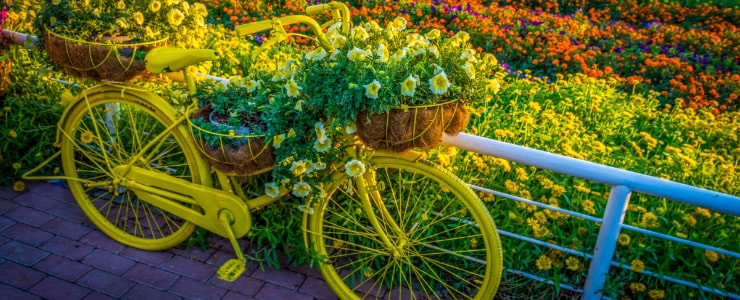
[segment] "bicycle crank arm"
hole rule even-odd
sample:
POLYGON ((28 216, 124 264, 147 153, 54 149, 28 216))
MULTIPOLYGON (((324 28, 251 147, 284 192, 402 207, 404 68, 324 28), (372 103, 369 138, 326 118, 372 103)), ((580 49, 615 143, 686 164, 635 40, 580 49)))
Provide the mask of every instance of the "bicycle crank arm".
POLYGON ((140 199, 165 211, 184 219, 228 239, 233 236, 239 238, 245 235, 251 227, 251 216, 247 207, 242 200, 235 195, 221 190, 197 184, 158 172, 134 166, 119 166, 113 169, 115 175, 122 179, 120 185, 135 192, 140 199), (226 228, 220 218, 224 214, 229 214, 230 228, 226 228))

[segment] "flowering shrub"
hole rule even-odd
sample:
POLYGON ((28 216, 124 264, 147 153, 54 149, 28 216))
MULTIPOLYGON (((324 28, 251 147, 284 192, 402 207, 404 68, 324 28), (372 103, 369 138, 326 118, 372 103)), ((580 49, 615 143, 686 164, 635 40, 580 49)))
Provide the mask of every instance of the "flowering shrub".
POLYGON ((199 38, 203 38, 205 34, 205 18, 209 11, 204 4, 197 2, 191 5, 189 1, 179 0, 144 0, 126 1, 120 0, 116 2, 100 0, 49 0, 42 8, 36 23, 37 30, 43 31, 47 28, 58 34, 90 41, 102 41, 105 37, 128 36, 137 41, 153 41, 168 37, 173 44, 183 46, 200 47, 199 38))

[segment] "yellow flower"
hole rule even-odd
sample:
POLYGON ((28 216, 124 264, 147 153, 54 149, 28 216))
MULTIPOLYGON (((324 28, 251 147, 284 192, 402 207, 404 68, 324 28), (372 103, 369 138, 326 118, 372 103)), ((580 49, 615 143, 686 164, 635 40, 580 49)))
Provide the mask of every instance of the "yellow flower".
POLYGON ((208 11, 205 5, 201 3, 197 2, 196 4, 195 2, 191 12, 198 15, 203 17, 207 16, 208 12, 208 11))
POLYGON ((707 209, 699 207, 697 207, 694 213, 700 216, 702 216, 706 218, 711 218, 711 213, 707 209))
POLYGON ((348 175, 352 177, 356 177, 361 175, 365 173, 365 165, 361 162, 355 159, 352 160, 345 165, 345 170, 348 175))
POLYGON ((409 74, 409 76, 402 82, 401 87, 401 95, 412 97, 414 95, 416 87, 418 83, 418 77, 416 77, 411 74, 409 74))
POLYGON ((11 129, 8 133, 8 136, 11 138, 17 138, 17 133, 16 131, 11 129))
POLYGON ((657 227, 659 226, 657 222, 658 220, 657 216, 653 213, 651 212, 647 212, 642 216, 641 221, 642 225, 647 228, 652 228, 657 227))
POLYGON ((149 7, 150 11, 155 13, 159 11, 161 8, 161 2, 160 2, 156 0, 150 2, 149 7))
POLYGON ((356 47, 347 52, 347 57, 350 61, 357 62, 364 61, 367 56, 368 56, 368 52, 365 50, 356 47))
POLYGON ((389 52, 387 47, 382 43, 380 43, 377 50, 376 49, 377 58, 378 56, 377 61, 382 62, 388 62, 389 58, 389 52))
POLYGON ((524 181, 528 180, 528 176, 525 169, 518 167, 515 170, 517 177, 520 181, 524 181))
POLYGON ((463 69, 469 79, 475 79, 475 69, 473 64, 469 61, 463 65, 463 69))
POLYGON ((586 200, 581 203, 582 207, 586 213, 591 214, 591 215, 596 214, 595 208, 595 204, 590 200, 586 200))
POLYGON ((505 188, 511 193, 515 193, 517 192, 519 188, 515 181, 507 180, 505 182, 505 188))
POLYGON ((55 6, 60 4, 61 2, 61 0, 52 0, 52 4, 55 5, 55 6))
POLYGON ((646 285, 643 283, 631 283, 630 285, 630 289, 635 292, 644 292, 646 289, 646 285))
POLYGON ((426 34, 423 36, 429 40, 432 40, 437 39, 441 37, 441 32, 437 29, 435 28, 426 33, 426 34))
POLYGON ((144 16, 141 12, 138 12, 134 13, 134 20, 137 25, 142 25, 144 22, 144 16))
POLYGON ((353 39, 357 39, 361 41, 365 41, 369 36, 369 35, 365 29, 359 26, 355 26, 357 27, 353 27, 351 31, 351 36, 353 39))
POLYGON ((253 80, 248 80, 244 82, 244 86, 247 90, 247 92, 251 92, 250 93, 256 90, 259 84, 258 83, 256 80, 252 79, 253 80))
POLYGON ((331 139, 326 138, 323 142, 321 139, 317 139, 314 143, 314 148, 317 152, 322 153, 327 151, 331 148, 332 144, 331 139))
POLYGON ((16 170, 20 169, 22 166, 21 164, 16 162, 17 163, 13 163, 12 166, 13 169, 16 170))
POLYGON ((301 89, 293 79, 290 79, 285 85, 286 91, 289 97, 295 97, 299 96, 300 92, 301 89))
POLYGON ((279 189, 276 182, 269 182, 265 184, 265 194, 269 196, 274 199, 274 198, 278 197, 279 193, 279 189))
POLYGON ((175 26, 179 26, 185 18, 185 16, 182 11, 176 8, 171 10, 168 14, 168 21, 170 25, 175 26))
POLYGON ((407 24, 407 20, 405 18, 401 17, 396 17, 392 22, 388 24, 388 28, 394 30, 400 31, 406 29, 407 24))
POLYGON ((642 260, 633 260, 630 265, 632 269, 632 270, 639 273, 643 271, 645 267, 644 262, 640 261, 642 260))
POLYGON ((356 132, 357 131, 356 124, 355 122, 349 121, 348 122, 346 126, 345 125, 345 130, 347 134, 352 134, 356 132))
POLYGON ((293 185, 293 186, 292 194, 295 196, 300 197, 302 198, 307 196, 310 192, 311 188, 309 184, 304 182, 298 182, 293 185))
POLYGON ((13 190, 16 192, 22 192, 24 189, 25 191, 25 185, 23 181, 16 181, 13 185, 13 190))
POLYGON ((626 234, 623 233, 618 236, 618 243, 623 246, 627 246, 630 244, 631 240, 630 236, 626 234))
POLYGON ((307 170, 307 165, 305 161, 301 160, 300 161, 296 161, 292 162, 292 164, 290 170, 295 176, 298 176, 305 173, 307 170))
POLYGON ((543 254, 536 260, 536 267, 540 270, 549 270, 552 268, 552 264, 551 260, 547 256, 543 254))
POLYGON ((119 10, 124 10, 126 6, 125 2, 121 0, 116 3, 116 8, 119 10))
POLYGON ((495 78, 490 80, 489 79, 487 86, 486 85, 486 90, 493 93, 493 94, 497 94, 500 90, 501 85, 500 85, 499 81, 495 78))
POLYGON ((486 53, 483 57, 483 61, 486 66, 493 66, 498 65, 498 62, 495 56, 489 53, 486 53))
POLYGON ((301 211, 308 214, 313 215, 315 211, 314 208, 306 205, 299 205, 298 208, 301 211))
POLYGON ((375 80, 369 84, 364 86, 366 90, 366 92, 365 96, 372 99, 377 99, 378 97, 378 93, 381 87, 381 85, 379 81, 375 80))
POLYGON ((662 290, 651 290, 648 292, 648 296, 652 299, 663 299, 665 296, 665 292, 662 290))
POLYGON ((566 259, 567 270, 568 269, 573 271, 577 271, 580 267, 580 263, 579 261, 576 257, 572 256, 571 256, 566 259))
POLYGON ((84 144, 88 144, 92 142, 94 137, 94 135, 92 132, 92 131, 87 130, 80 134, 80 139, 84 144))
POLYGON ((320 141, 325 141, 327 138, 325 131, 324 124, 321 122, 316 122, 314 126, 315 131, 318 139, 320 141))
POLYGON ((704 254, 707 258, 709 260, 712 262, 716 262, 719 258, 719 256, 717 252, 707 249, 704 252, 704 254))
POLYGON ((276 149, 280 148, 281 143, 285 140, 286 136, 285 134, 281 134, 273 137, 273 147, 276 149))
POLYGON ((446 93, 451 84, 446 75, 444 71, 443 71, 438 74, 430 79, 430 88, 434 94, 436 94, 441 95, 446 93))

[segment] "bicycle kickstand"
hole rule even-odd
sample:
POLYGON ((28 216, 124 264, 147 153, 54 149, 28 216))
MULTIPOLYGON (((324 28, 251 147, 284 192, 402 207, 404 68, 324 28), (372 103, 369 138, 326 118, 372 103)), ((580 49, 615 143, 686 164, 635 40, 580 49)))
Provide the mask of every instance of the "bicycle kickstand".
POLYGON ((228 210, 219 211, 219 219, 224 227, 228 235, 228 237, 237 256, 237 259, 230 259, 223 264, 217 271, 217 277, 222 280, 232 282, 239 278, 246 268, 246 260, 231 228, 231 224, 233 221, 233 216, 228 210))

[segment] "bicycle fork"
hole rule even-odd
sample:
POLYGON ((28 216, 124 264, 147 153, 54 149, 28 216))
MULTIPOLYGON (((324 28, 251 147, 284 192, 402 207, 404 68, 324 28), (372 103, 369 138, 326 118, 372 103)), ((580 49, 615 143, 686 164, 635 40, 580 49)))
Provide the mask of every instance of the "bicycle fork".
POLYGON ((375 231, 383 242, 391 255, 391 258, 397 259, 403 257, 405 252, 404 250, 409 244, 409 238, 402 228, 394 221, 383 202, 382 197, 378 191, 378 185, 376 178, 375 171, 371 170, 366 170, 368 171, 355 181, 363 209, 375 231), (380 216, 388 226, 382 226, 373 208, 376 208, 380 212, 380 216), (396 241, 392 240, 388 233, 393 233, 393 236, 398 237, 396 241))

